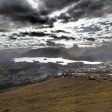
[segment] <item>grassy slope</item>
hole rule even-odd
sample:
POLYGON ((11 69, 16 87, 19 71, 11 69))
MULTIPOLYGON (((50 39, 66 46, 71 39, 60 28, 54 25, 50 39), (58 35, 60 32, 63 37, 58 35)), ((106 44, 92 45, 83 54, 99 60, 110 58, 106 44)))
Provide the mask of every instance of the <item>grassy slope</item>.
POLYGON ((112 81, 102 81, 100 82, 96 80, 77 79, 69 78, 57 78, 59 79, 54 79, 50 80, 37 84, 27 86, 14 89, 8 91, 4 93, 0 93, 0 112, 112 112, 112 81))

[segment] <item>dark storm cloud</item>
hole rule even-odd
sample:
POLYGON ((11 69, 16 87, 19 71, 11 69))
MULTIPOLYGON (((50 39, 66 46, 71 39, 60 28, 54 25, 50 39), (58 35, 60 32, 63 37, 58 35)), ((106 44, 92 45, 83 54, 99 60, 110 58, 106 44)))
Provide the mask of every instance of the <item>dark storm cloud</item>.
POLYGON ((79 17, 77 18, 84 17, 98 17, 102 16, 107 13, 112 13, 111 8, 112 8, 111 4, 112 6, 112 1, 110 0, 83 0, 79 2, 74 8, 69 10, 68 13, 74 17, 79 17))
POLYGON ((46 15, 47 14, 47 10, 45 9, 41 9, 40 11, 40 9, 37 5, 37 9, 36 7, 36 3, 38 5, 38 3, 32 1, 26 0, 0 0, 0 13, 2 16, 11 18, 12 20, 27 21, 31 22, 32 23, 37 23, 35 22, 42 23, 46 23, 44 22, 48 21, 48 19, 46 15), (35 4, 31 4, 32 2, 35 3, 35 4))
POLYGON ((53 22, 56 22, 52 20, 48 15, 53 12, 59 10, 59 11, 66 7, 69 8, 64 13, 60 13, 60 15, 56 18, 59 19, 63 19, 67 21, 68 20, 72 18, 74 18, 74 20, 78 20, 79 18, 88 17, 96 17, 101 16, 105 14, 112 13, 112 0, 39 0, 41 1, 37 0, 0 0, 0 15, 4 16, 5 17, 11 18, 12 20, 23 21, 28 21, 32 23, 47 23, 48 21, 53 22), (43 3, 38 6, 39 2, 41 2, 43 3), (37 8, 35 8, 35 6, 37 3, 37 8), (32 4, 33 1, 36 4, 32 4), (73 6, 72 4, 77 4, 73 6), (49 20, 51 19, 51 21, 49 20))
POLYGON ((69 5, 67 12, 66 10, 64 13, 60 13, 60 17, 59 15, 58 19, 62 19, 66 21, 72 18, 72 19, 77 20, 81 18, 87 17, 91 18, 92 17, 100 17, 106 14, 112 13, 112 0, 80 0, 76 1, 72 0, 71 8, 69 5), (75 4, 73 7, 73 3, 75 4))
POLYGON ((44 0, 45 3, 47 7, 50 7, 48 8, 53 10, 51 11, 58 9, 62 9, 63 7, 67 6, 72 3, 75 3, 81 0, 44 0))

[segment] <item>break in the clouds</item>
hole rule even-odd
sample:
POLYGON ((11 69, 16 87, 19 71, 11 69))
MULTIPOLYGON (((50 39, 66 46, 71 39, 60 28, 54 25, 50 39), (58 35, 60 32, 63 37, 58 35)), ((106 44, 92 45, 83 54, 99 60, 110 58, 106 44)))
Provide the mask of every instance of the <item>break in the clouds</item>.
POLYGON ((76 21, 77 20, 81 18, 88 17, 97 17, 102 16, 109 13, 112 13, 112 0, 0 0, 0 15, 1 15, 5 18, 7 17, 12 20, 15 21, 28 21, 32 23, 47 23, 51 18, 67 20, 71 20, 71 19, 76 21))

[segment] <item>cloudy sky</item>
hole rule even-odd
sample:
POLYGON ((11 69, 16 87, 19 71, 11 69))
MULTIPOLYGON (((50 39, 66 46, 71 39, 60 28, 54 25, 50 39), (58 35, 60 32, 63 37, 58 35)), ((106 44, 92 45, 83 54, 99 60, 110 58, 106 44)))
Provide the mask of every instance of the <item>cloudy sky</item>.
POLYGON ((55 44, 59 44, 67 46, 71 45, 71 43, 75 44, 79 44, 81 42, 82 46, 83 41, 84 41, 84 47, 87 43, 87 46, 92 44, 94 46, 98 42, 103 42, 108 40, 110 42, 112 35, 112 4, 112 0, 0 0, 0 30, 2 37, 1 35, 0 42, 0 47, 7 46, 13 46, 13 47, 18 45, 23 47, 25 46, 29 47, 33 46, 38 43, 40 46, 40 44, 45 46, 48 45, 47 41, 49 41, 55 44), (33 38, 32 35, 27 33, 23 39, 21 35, 19 35, 25 32, 34 32, 35 30, 41 32, 41 31, 45 33, 44 36, 46 37, 36 38, 33 34, 33 38), (44 26, 48 24, 48 28, 46 28, 38 29, 37 26, 44 26), (8 34, 3 33, 15 28, 15 31, 12 32, 8 34), (10 40, 10 36, 14 36, 13 40, 10 40), (95 39, 91 39, 95 42, 90 41, 90 37, 95 39), (89 42, 83 40, 86 39, 85 38, 89 40, 89 42), (21 40, 21 44, 17 42, 21 40), (27 43, 32 43, 31 46, 27 43), (99 38, 103 36, 103 39, 99 38), (22 27, 22 31, 20 30, 22 27), (16 32, 16 36, 14 35, 16 32), (26 36, 26 41, 25 39, 26 36), (56 39, 59 38, 61 39, 56 39), (98 39, 99 41, 96 40, 98 39))
POLYGON ((93 17, 97 17, 102 16, 105 14, 107 14, 112 13, 112 1, 110 0, 61 0, 63 1, 57 0, 21 0, 0 0, 0 14, 2 17, 11 19, 17 21, 15 20, 22 21, 28 21, 33 23, 37 22, 40 23, 44 23, 48 21, 49 21, 50 17, 59 16, 56 18, 63 19, 69 19, 74 18, 72 19, 77 20, 80 18, 89 17, 89 18, 93 17), (58 13, 56 16, 56 12, 58 13))

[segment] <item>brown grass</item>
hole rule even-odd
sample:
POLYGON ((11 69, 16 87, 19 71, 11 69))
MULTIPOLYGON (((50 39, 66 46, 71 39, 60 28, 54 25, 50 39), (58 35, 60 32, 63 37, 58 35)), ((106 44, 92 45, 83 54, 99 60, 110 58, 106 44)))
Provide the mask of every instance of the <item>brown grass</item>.
POLYGON ((53 79, 37 84, 30 85, 23 87, 12 89, 6 92, 2 93, 0 93, 0 112, 112 112, 112 81, 104 80, 100 81, 100 82, 96 80, 89 80, 82 78, 75 78, 77 79, 71 78, 56 78, 58 79, 53 79))

